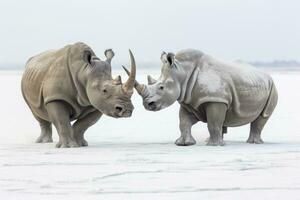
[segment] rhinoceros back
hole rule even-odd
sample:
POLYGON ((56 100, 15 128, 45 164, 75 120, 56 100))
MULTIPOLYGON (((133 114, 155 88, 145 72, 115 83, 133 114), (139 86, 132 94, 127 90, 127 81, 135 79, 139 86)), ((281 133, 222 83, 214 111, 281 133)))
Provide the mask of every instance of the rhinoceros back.
POLYGON ((34 115, 46 120, 48 119, 47 113, 44 106, 51 101, 60 100, 65 101, 71 105, 75 113, 80 112, 80 106, 77 101, 77 90, 74 83, 74 77, 72 77, 71 72, 72 68, 80 67, 84 64, 82 60, 83 51, 90 48, 82 43, 77 43, 73 45, 68 45, 58 50, 50 50, 30 58, 26 65, 25 71, 22 78, 22 91, 24 98, 34 115))

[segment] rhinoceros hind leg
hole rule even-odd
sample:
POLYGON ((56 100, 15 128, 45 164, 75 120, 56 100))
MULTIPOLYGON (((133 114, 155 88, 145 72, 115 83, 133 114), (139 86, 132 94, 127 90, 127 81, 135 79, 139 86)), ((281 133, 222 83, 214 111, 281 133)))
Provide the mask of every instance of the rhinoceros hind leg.
POLYGON ((227 106, 223 103, 207 103, 205 110, 206 112, 207 120, 207 124, 210 135, 209 139, 207 143, 208 146, 221 146, 225 145, 225 142, 223 140, 223 125, 225 118, 227 110, 227 106))
POLYGON ((222 137, 224 140, 224 134, 227 134, 228 130, 227 132, 227 127, 223 126, 222 129, 222 137))
POLYGON ((270 117, 267 117, 259 116, 256 120, 251 123, 250 128, 250 132, 248 140, 247 138, 247 143, 251 143, 251 144, 255 143, 256 144, 260 144, 264 143, 262 139, 261 138, 261 133, 263 129, 264 125, 265 125, 269 118, 270 117))
POLYGON ((99 111, 97 110, 93 112, 80 119, 79 119, 74 123, 72 127, 74 132, 74 136, 79 146, 88 146, 88 142, 84 139, 84 134, 87 129, 98 121, 102 115, 103 114, 99 111))
POLYGON ((39 123, 41 129, 41 133, 39 137, 37 138, 35 142, 38 143, 51 143, 53 142, 52 135, 52 126, 50 122, 44 120, 37 117, 36 117, 39 123))
POLYGON ((56 145, 57 148, 80 147, 79 146, 74 138, 73 130, 71 126, 70 119, 70 108, 68 104, 62 101, 55 101, 48 103, 46 106, 47 111, 51 121, 54 125, 56 128, 59 135, 59 141, 56 145))

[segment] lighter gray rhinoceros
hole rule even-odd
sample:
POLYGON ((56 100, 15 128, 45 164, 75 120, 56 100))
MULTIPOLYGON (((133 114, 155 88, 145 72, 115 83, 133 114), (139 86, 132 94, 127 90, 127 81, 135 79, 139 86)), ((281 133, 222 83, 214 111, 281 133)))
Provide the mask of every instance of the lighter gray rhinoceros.
POLYGON ((153 111, 157 111, 171 105, 177 100, 180 105, 179 115, 181 136, 174 142, 178 145, 192 145, 196 143, 191 134, 191 128, 197 121, 207 122, 207 124, 210 135, 207 145, 224 145, 223 134, 227 132, 227 127, 233 127, 251 123, 250 134, 247 142, 259 144, 263 142, 261 138, 261 132, 265 124, 271 115, 277 103, 278 95, 272 78, 268 75, 252 67, 234 64, 228 64, 216 60, 216 59, 197 50, 182 50, 175 55, 172 53, 162 53, 161 58, 163 64, 160 77, 157 81, 148 76, 148 86, 136 82, 135 87, 143 99, 144 107, 148 110, 153 111))
POLYGON ((45 52, 30 58, 26 65, 26 68, 22 78, 22 93, 25 100, 40 125, 41 130, 41 134, 36 142, 41 143, 52 142, 52 133, 51 124, 54 123, 59 135, 59 141, 55 147, 70 147, 87 146, 88 144, 84 138, 84 133, 89 127, 97 122, 103 113, 115 118, 124 117, 130 117, 134 108, 131 102, 131 97, 133 93, 133 88, 136 72, 135 60, 131 52, 130 53, 132 71, 126 83, 122 84, 120 75, 116 79, 112 79, 111 70, 111 60, 115 53, 110 49, 105 51, 106 61, 102 61, 96 56, 91 48, 83 43, 77 43, 72 45, 68 45, 60 49, 45 52), (72 126, 70 122, 76 120, 72 126))

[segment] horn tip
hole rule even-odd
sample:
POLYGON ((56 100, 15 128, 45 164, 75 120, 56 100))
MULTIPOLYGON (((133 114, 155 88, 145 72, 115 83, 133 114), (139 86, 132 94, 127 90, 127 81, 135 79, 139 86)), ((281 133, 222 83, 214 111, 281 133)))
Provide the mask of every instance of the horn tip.
POLYGON ((133 54, 130 48, 129 51, 130 55, 134 55, 133 54))

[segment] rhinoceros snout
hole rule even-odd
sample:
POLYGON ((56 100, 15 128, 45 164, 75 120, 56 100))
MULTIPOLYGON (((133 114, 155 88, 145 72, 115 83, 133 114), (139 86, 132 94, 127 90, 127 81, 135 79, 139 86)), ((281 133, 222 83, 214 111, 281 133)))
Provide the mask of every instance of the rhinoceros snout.
POLYGON ((115 113, 116 117, 130 117, 132 115, 133 109, 134 108, 127 108, 127 110, 124 106, 120 105, 116 105, 115 108, 115 113))
POLYGON ((156 102, 152 101, 150 102, 145 102, 145 104, 144 104, 146 109, 153 111, 157 109, 157 105, 156 102))
POLYGON ((122 113, 122 112, 124 108, 123 107, 118 105, 118 106, 115 107, 116 114, 117 113, 122 113))

